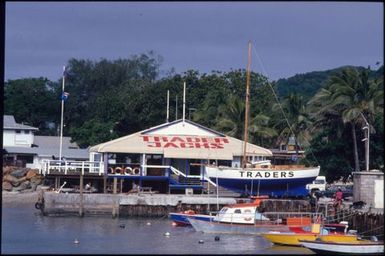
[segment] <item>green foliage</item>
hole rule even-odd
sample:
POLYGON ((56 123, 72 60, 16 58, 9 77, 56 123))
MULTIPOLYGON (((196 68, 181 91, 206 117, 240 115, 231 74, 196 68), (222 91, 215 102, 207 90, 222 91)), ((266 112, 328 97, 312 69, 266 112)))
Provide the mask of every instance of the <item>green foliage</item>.
POLYGON ((111 140, 118 137, 114 131, 113 132, 114 123, 110 122, 106 123, 96 119, 86 120, 83 125, 71 131, 72 136, 72 140, 77 142, 80 147, 86 147, 89 145, 94 145, 111 140))
POLYGON ((46 135, 54 135, 56 132, 55 128, 51 129, 49 126, 50 123, 57 123, 58 118, 60 121, 60 94, 58 91, 58 84, 48 81, 48 79, 40 77, 42 78, 30 78, 7 81, 4 86, 4 114, 14 116, 16 120, 22 122, 31 126, 39 128, 39 131, 35 134, 46 135))

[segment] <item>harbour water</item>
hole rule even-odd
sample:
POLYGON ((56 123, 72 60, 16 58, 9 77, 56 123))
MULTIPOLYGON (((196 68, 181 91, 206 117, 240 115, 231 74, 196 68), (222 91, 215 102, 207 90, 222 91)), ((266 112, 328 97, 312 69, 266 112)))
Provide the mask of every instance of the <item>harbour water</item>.
POLYGON ((263 237, 250 235, 242 235, 206 234, 194 231, 193 227, 174 227, 169 219, 149 218, 111 218, 111 216, 99 217, 88 217, 68 216, 62 217, 42 216, 39 211, 33 208, 24 206, 10 207, 2 207, 1 254, 291 254, 295 255, 302 254, 313 254, 309 249, 296 247, 276 246, 267 241, 263 237), (214 238, 219 235, 219 242, 214 238), (169 236, 165 235, 168 231, 169 236))

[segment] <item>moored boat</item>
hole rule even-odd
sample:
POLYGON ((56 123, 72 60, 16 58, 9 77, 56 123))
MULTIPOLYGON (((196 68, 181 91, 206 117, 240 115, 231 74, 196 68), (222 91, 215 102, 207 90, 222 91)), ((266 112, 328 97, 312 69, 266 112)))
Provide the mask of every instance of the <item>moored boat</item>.
POLYGON ((288 212, 281 212, 277 213, 267 212, 262 214, 258 212, 251 213, 242 211, 241 207, 229 208, 224 207, 211 221, 205 221, 194 219, 188 216, 189 221, 196 231, 200 232, 209 233, 245 234, 257 234, 257 235, 271 231, 289 231, 291 227, 306 227, 311 225, 314 214, 310 213, 288 212))
POLYGON ((384 242, 373 241, 367 240, 358 240, 349 242, 345 242, 319 241, 310 241, 300 240, 300 244, 306 248, 310 249, 318 254, 327 255, 383 255, 384 251, 384 242))
POLYGON ((170 213, 169 216, 172 221, 173 221, 174 225, 179 226, 187 226, 191 225, 187 217, 190 217, 196 219, 205 221, 209 221, 213 219, 215 217, 211 215, 197 214, 192 210, 188 210, 186 211, 185 211, 177 213, 170 213))
POLYGON ((318 230, 317 226, 318 224, 312 224, 312 230, 307 232, 305 231, 301 232, 295 231, 294 233, 291 229, 289 232, 276 232, 272 231, 261 234, 264 238, 275 244, 284 245, 299 246, 301 245, 300 241, 314 241, 318 239, 322 241, 350 242, 357 241, 357 236, 352 234, 336 233, 329 233, 326 229, 318 230))
POLYGON ((324 241, 347 242, 353 242, 358 240, 358 235, 347 233, 348 224, 327 224, 321 225, 321 223, 313 223, 310 230, 305 230, 301 228, 290 228, 290 232, 276 232, 272 231, 262 234, 263 237, 271 242, 276 244, 283 245, 300 246, 300 240, 307 241, 312 241, 319 240, 324 241))
POLYGON ((306 189, 306 184, 311 183, 318 175, 320 170, 320 166, 314 167, 308 167, 297 165, 292 165, 276 166, 269 164, 264 165, 255 165, 255 167, 243 168, 220 166, 205 166, 206 175, 213 181, 217 181, 218 185, 239 193, 244 193, 246 186, 250 188, 252 187, 261 194, 273 196, 305 196, 309 193, 306 189))

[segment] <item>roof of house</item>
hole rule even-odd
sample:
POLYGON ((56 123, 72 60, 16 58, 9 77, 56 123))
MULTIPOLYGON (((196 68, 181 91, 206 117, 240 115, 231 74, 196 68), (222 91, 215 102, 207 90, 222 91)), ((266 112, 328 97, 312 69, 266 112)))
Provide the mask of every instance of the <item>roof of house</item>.
MULTIPOLYGON (((175 121, 157 126, 126 136, 110 141, 96 145, 90 148, 90 151, 96 152, 131 153, 162 154, 167 158, 211 159, 226 160, 232 160, 234 156, 243 156, 243 150, 244 142, 235 138, 223 134, 197 124, 191 121, 179 119, 175 121)), ((271 151, 253 144, 247 143, 247 155, 268 156, 272 155, 271 151)))
MULTIPOLYGON (((34 146, 29 148, 23 147, 11 147, 7 146, 3 148, 9 153, 28 154, 36 154, 43 157, 50 157, 55 156, 55 158, 59 158, 60 144, 60 137, 54 136, 34 136, 34 146)), ((70 143, 71 137, 63 137, 62 142, 62 156, 66 158, 75 159, 89 159, 89 152, 88 148, 86 149, 80 149, 76 143, 70 143)))
POLYGON ((4 115, 3 118, 3 129, 6 130, 14 129, 23 130, 38 130, 38 128, 22 124, 16 123, 15 119, 13 115, 4 115))

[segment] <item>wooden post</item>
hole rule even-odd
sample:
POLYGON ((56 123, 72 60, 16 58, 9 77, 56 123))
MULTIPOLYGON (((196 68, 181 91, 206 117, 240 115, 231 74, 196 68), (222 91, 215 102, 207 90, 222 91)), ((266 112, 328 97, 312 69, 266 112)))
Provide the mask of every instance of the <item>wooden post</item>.
POLYGON ((107 193, 106 189, 107 191, 106 187, 107 189, 107 177, 105 176, 103 176, 103 193, 106 194, 107 193))
POLYGON ((116 194, 117 192, 117 177, 114 177, 113 182, 113 194, 116 194))
POLYGON ((121 179, 120 182, 120 193, 123 193, 123 179, 121 179))
POLYGON ((54 187, 56 191, 58 188, 58 177, 55 177, 55 185, 54 186, 56 187, 54 187))
POLYGON ((84 187, 83 184, 83 176, 81 172, 80 175, 80 182, 79 186, 80 192, 80 203, 79 212, 79 216, 82 217, 84 216, 84 208, 83 187, 84 187))
MULTIPOLYGON (((117 193, 117 177, 114 177, 113 182, 113 194, 116 195, 117 193)), ((116 203, 114 199, 114 201, 112 207, 112 216, 114 219, 117 215, 116 203)))

